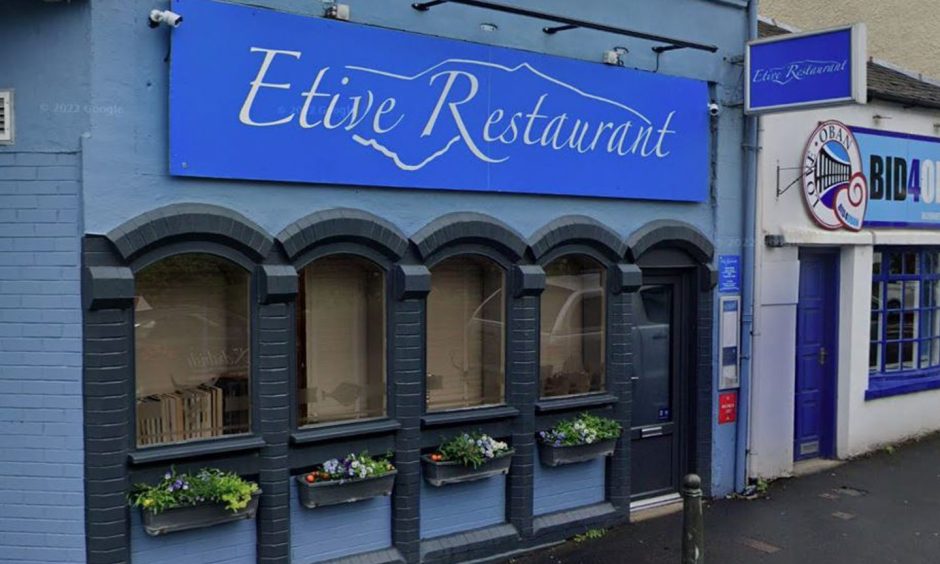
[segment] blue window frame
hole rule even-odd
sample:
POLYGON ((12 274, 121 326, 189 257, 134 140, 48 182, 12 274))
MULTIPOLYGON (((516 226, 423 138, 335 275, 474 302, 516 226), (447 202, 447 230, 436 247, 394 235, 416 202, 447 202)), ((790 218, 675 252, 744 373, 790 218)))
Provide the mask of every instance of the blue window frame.
POLYGON ((870 373, 869 398, 923 390, 940 386, 940 247, 919 248, 876 248, 873 259, 869 369, 870 373))

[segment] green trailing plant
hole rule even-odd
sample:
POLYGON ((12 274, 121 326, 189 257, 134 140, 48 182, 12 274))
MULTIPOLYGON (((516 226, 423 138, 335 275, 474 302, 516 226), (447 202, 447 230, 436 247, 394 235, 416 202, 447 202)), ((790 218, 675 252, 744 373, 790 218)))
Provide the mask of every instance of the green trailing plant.
POLYGON ((594 540, 598 540, 602 538, 606 535, 607 531, 606 529, 593 528, 588 530, 584 533, 575 535, 573 538, 574 542, 579 544, 587 541, 594 540))
POLYGON ((769 488, 769 482, 763 479, 758 478, 755 485, 757 494, 762 495, 766 494, 769 488))
POLYGON ((623 428, 617 421, 607 418, 596 416, 585 412, 575 418, 559 421, 551 430, 538 432, 539 440, 545 444, 555 446, 575 446, 595 443, 600 441, 619 438, 623 428))
POLYGON ((449 441, 444 442, 439 448, 439 452, 432 456, 432 461, 453 461, 458 462, 465 466, 476 468, 490 460, 500 456, 510 450, 508 444, 481 433, 465 433, 455 437, 449 441))
POLYGON ((129 499, 130 505, 157 514, 169 509, 199 505, 205 503, 221 503, 230 511, 235 512, 247 507, 253 494, 259 490, 258 485, 235 474, 216 469, 206 468, 194 473, 179 473, 173 468, 165 474, 160 482, 154 485, 141 483, 135 484, 129 499))

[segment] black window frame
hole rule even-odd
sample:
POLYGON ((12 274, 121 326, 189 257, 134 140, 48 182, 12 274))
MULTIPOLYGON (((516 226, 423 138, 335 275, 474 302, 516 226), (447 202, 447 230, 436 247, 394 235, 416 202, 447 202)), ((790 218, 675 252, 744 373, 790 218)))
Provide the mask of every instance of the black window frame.
POLYGON ((166 244, 135 259, 129 265, 135 279, 140 271, 161 261, 172 257, 193 254, 211 255, 226 260, 245 270, 248 276, 249 292, 248 332, 249 338, 249 432, 140 447, 137 443, 136 404, 136 347, 135 314, 133 308, 129 309, 130 325, 128 396, 130 418, 128 436, 128 457, 133 464, 180 460, 210 453, 222 453, 260 448, 264 443, 260 430, 261 422, 258 408, 260 401, 258 384, 259 354, 258 336, 256 329, 259 325, 259 300, 256 270, 257 263, 242 253, 228 246, 208 241, 187 241, 166 244))
MULTIPOLYGON (((299 409, 300 405, 298 394, 299 379, 307 376, 300 371, 299 359, 295 358, 292 363, 296 367, 291 372, 291 384, 292 396, 290 427, 299 436, 316 436, 350 426, 354 429, 359 427, 372 428, 378 424, 378 428, 385 429, 388 423, 393 429, 398 427, 394 421, 393 382, 391 377, 393 358, 390 339, 392 332, 391 321, 394 314, 394 303, 396 299, 391 282, 395 262, 386 258, 383 254, 365 246, 350 242, 334 242, 309 249, 294 262, 298 277, 298 290, 295 316, 300 317, 300 297, 306 290, 299 285, 304 270, 321 259, 332 257, 351 257, 367 261, 377 267, 383 273, 384 295, 384 379, 385 407, 384 414, 376 417, 338 420, 307 424, 301 424, 299 409)), ((303 345, 298 340, 297 348, 303 345)))
MULTIPOLYGON (((449 421, 453 415, 459 417, 462 412, 472 411, 481 414, 492 412, 499 413, 509 406, 509 399, 511 380, 510 345, 510 323, 513 297, 510 292, 510 282, 514 263, 494 250, 483 245, 459 245, 447 249, 437 254, 425 264, 430 274, 430 284, 433 288, 433 277, 435 268, 450 259, 458 259, 466 257, 477 257, 493 264, 501 270, 502 278, 501 283, 503 327, 502 332, 502 397, 498 403, 464 406, 442 409, 431 409, 427 387, 427 373, 425 377, 425 397, 423 403, 423 413, 433 422, 436 416, 449 421)), ((429 326, 429 310, 427 302, 431 289, 425 297, 425 328, 429 326)), ((425 367, 427 364, 427 346, 425 346, 425 367)), ((425 333, 425 345, 427 337, 425 333)))
MULTIPOLYGON (((617 314, 614 308, 610 287, 617 274, 612 271, 613 265, 617 263, 619 257, 612 258, 590 246, 573 244, 565 244, 547 253, 538 261, 543 270, 558 260, 573 257, 584 257, 595 263, 603 273, 602 287, 603 305, 603 333, 604 347, 602 357, 604 365, 601 389, 581 393, 556 396, 542 396, 541 359, 542 347, 540 326, 537 340, 538 360, 537 402, 544 408, 553 404, 565 404, 582 400, 600 399, 602 405, 610 400, 617 401, 615 397, 610 395, 609 370, 613 359, 611 353, 613 344, 611 333, 611 321, 617 314)), ((541 322, 543 292, 539 297, 539 321, 541 322)), ((548 276, 546 272, 546 288, 548 281, 548 276)))

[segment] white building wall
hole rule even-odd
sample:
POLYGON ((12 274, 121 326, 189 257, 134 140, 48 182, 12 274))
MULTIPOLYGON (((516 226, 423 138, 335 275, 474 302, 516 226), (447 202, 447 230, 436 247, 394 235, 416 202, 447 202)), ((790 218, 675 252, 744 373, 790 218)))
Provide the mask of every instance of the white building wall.
POLYGON ((862 106, 850 106, 764 116, 761 120, 761 148, 758 181, 756 251, 759 270, 756 276, 751 425, 749 451, 749 475, 766 478, 790 474, 793 467, 793 448, 796 322, 799 275, 798 248, 804 246, 840 248, 839 342, 836 429, 836 451, 839 458, 852 457, 886 444, 940 429, 940 389, 866 401, 870 320, 872 251, 874 245, 940 245, 940 231, 893 229, 830 232, 817 227, 805 209, 800 180, 778 197, 778 165, 780 191, 798 178, 805 141, 820 121, 835 119, 848 125, 933 136, 940 136, 940 113, 879 102, 862 106), (763 243, 767 235, 782 235, 787 247, 770 249, 763 243))

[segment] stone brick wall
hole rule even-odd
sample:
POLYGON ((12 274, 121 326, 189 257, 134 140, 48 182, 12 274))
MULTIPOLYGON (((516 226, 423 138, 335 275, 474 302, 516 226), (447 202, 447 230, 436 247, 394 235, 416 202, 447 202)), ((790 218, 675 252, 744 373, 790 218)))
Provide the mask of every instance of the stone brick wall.
POLYGON ((822 5, 814 0, 760 0, 760 11, 762 16, 775 18, 781 23, 788 24, 806 31, 863 22, 868 26, 868 54, 923 74, 932 79, 940 80, 940 43, 935 40, 935 31, 940 23, 940 11, 933 2, 912 2, 908 0, 833 0, 822 5))
POLYGON ((82 379, 79 230, 80 184, 79 154, 55 152, 0 152, 0 547, 0 561, 23 562, 81 562, 85 559, 83 492, 82 379))

